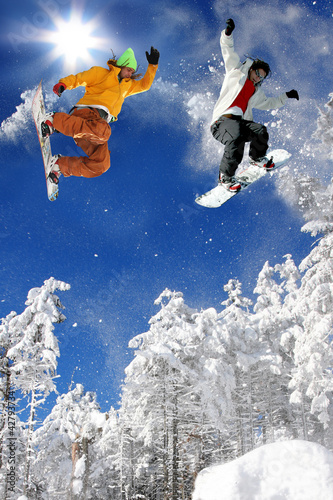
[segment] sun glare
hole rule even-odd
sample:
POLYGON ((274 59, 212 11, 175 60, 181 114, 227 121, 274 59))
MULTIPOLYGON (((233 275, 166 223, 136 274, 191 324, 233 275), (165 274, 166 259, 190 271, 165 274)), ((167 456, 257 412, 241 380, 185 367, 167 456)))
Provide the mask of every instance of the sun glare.
POLYGON ((93 58, 90 52, 93 49, 108 49, 107 41, 92 35, 97 27, 95 22, 91 21, 84 23, 80 17, 72 15, 70 20, 66 22, 62 19, 55 20, 56 31, 49 32, 47 36, 48 42, 54 44, 54 48, 51 53, 51 59, 54 60, 62 57, 64 61, 64 69, 74 71, 79 59, 83 60, 86 64, 93 63, 93 58))

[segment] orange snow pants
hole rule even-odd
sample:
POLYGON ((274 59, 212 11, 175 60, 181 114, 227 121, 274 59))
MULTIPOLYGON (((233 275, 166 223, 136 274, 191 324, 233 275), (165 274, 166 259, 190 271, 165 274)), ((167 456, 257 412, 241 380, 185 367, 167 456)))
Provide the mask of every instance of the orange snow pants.
POLYGON ((90 178, 100 176, 110 168, 110 154, 108 148, 108 140, 111 134, 111 129, 108 123, 100 117, 99 113, 96 109, 86 108, 76 108, 71 115, 64 113, 55 113, 53 123, 54 128, 59 132, 67 136, 73 137, 74 141, 84 152, 87 156, 76 157, 62 156, 59 158, 58 163, 61 173, 66 177, 71 176, 85 177, 90 178))

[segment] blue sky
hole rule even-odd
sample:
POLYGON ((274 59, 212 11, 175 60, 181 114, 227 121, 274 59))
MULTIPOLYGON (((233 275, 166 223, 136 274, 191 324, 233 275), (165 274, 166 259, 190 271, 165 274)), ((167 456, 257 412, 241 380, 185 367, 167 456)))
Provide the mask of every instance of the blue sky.
MULTIPOLYGON (((288 166, 291 182, 297 182, 298 172, 306 172, 328 183, 331 165, 313 158, 313 138, 319 107, 324 107, 330 93, 332 45, 332 2, 325 1, 237 0, 193 1, 156 0, 153 5, 146 0, 77 2, 67 0, 33 1, 6 3, 2 8, 0 41, 1 45, 2 90, 0 98, 1 145, 0 196, 0 317, 4 317, 12 310, 22 313, 29 288, 40 286, 51 276, 70 284, 72 289, 59 295, 66 308, 67 321, 54 329, 60 343, 58 391, 66 392, 74 371, 74 381, 97 393, 103 411, 117 404, 123 372, 134 354, 126 346, 132 337, 147 330, 149 318, 159 310, 153 302, 165 288, 182 291, 188 305, 199 308, 214 307, 219 310, 226 296, 223 287, 231 277, 243 282, 243 294, 251 297, 259 271, 267 259, 274 266, 289 252, 297 264, 309 253, 313 239, 300 231, 304 221, 285 193, 276 188, 277 172, 215 211, 194 205, 194 197, 215 186, 222 149, 210 135, 209 128, 213 105, 218 96, 223 76, 218 38, 228 16, 235 20, 235 47, 240 55, 249 54, 267 59, 273 71, 272 77, 264 84, 268 96, 295 88, 299 91, 300 101, 291 100, 277 113, 257 111, 254 119, 268 125, 272 148, 283 147, 294 155, 288 166), (60 78, 96 65, 105 66, 112 49, 118 57, 128 47, 133 47, 142 73, 147 67, 145 52, 152 45, 162 53, 156 79, 150 91, 127 99, 110 138, 111 169, 97 179, 61 178, 59 199, 52 204, 47 198, 41 156, 30 109, 32 92, 42 78, 48 110, 67 111, 74 105, 83 89, 65 92, 60 99, 52 94, 52 87, 60 78), (72 67, 63 55, 55 59, 51 36, 58 31, 60 21, 73 21, 74 17, 89 25, 100 46, 89 51, 91 59, 78 58, 72 67)), ((52 153, 80 154, 69 137, 52 136, 52 153)))

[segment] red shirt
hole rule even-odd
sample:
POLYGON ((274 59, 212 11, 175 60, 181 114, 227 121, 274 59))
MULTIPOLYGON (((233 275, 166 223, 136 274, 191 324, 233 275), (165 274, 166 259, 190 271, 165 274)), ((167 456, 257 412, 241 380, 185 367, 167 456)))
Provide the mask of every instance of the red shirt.
POLYGON ((255 87, 252 81, 248 79, 247 79, 243 87, 230 107, 230 108, 234 107, 238 107, 239 108, 245 113, 248 103, 255 91, 255 87))

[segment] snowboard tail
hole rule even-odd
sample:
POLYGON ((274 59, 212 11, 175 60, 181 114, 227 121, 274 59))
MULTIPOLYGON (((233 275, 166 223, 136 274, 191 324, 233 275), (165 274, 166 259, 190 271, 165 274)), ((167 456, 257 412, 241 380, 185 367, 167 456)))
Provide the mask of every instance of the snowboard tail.
POLYGON ((41 81, 32 102, 32 112, 36 128, 41 150, 43 161, 46 181, 47 191, 48 197, 50 201, 55 201, 57 198, 59 193, 58 186, 51 181, 49 177, 50 171, 50 165, 52 156, 50 138, 48 137, 43 137, 41 131, 41 124, 46 116, 45 107, 42 89, 42 81, 41 81))
POLYGON ((268 159, 272 157, 275 165, 273 169, 267 170, 264 168, 252 164, 247 168, 238 174, 235 175, 235 180, 240 183, 241 189, 236 192, 230 192, 220 184, 209 191, 199 196, 195 200, 196 203, 207 208, 218 208, 236 195, 267 174, 284 165, 292 155, 285 150, 281 149, 274 150, 267 154, 268 159))

